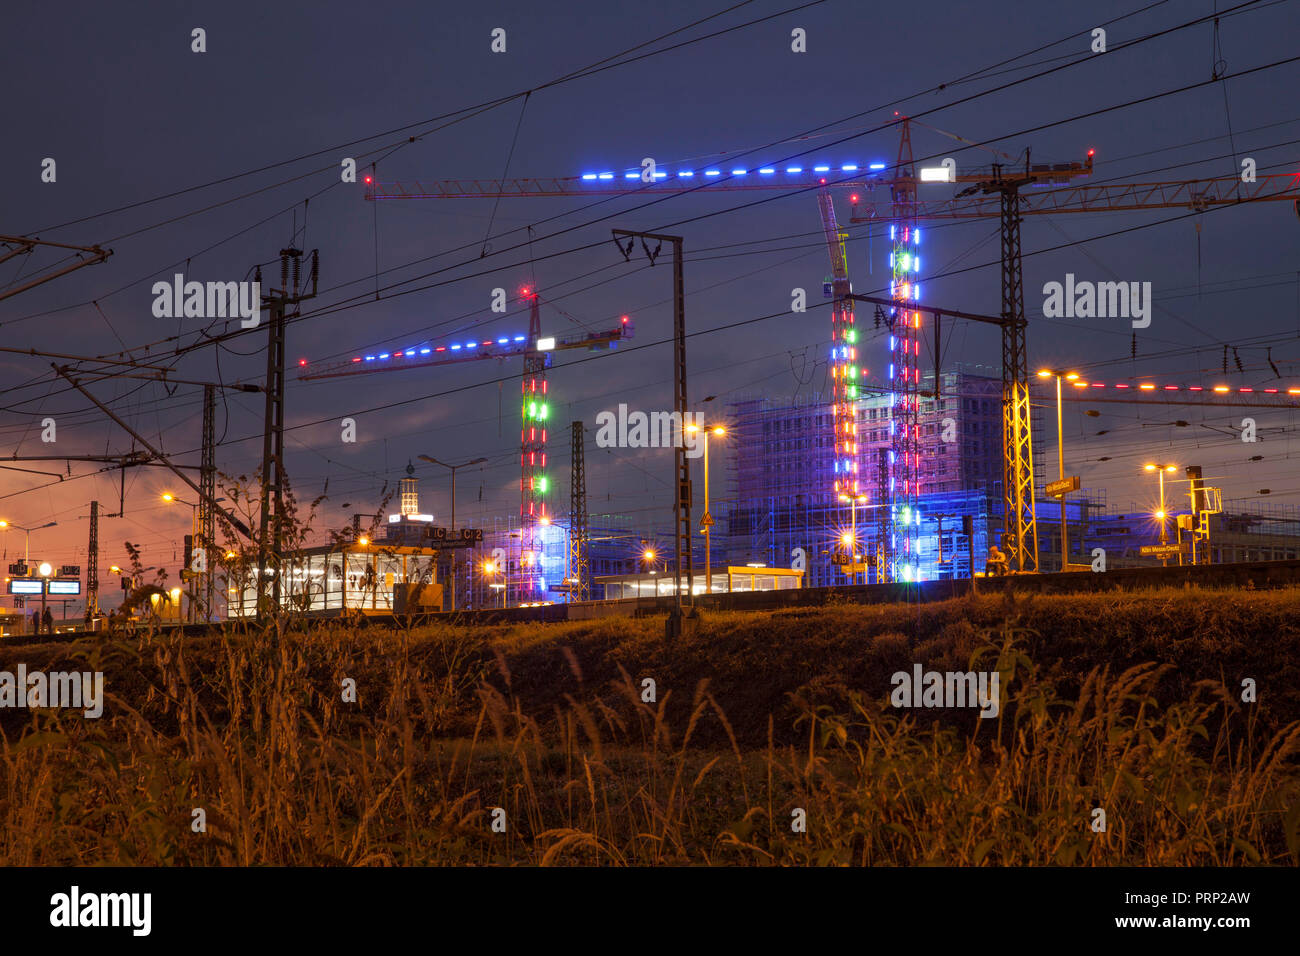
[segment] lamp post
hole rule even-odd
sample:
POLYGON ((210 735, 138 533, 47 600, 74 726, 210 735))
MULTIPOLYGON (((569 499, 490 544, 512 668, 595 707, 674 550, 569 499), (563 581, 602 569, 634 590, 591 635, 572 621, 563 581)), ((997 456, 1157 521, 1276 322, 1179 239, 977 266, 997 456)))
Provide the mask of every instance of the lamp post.
POLYGON ((44 622, 46 607, 49 578, 53 575, 53 566, 48 562, 42 562, 39 566, 38 573, 42 580, 41 622, 44 622))
POLYGON ((0 530, 6 530, 11 527, 25 532, 24 564, 28 563, 29 559, 29 554, 30 532, 56 526, 58 521, 52 521, 42 525, 31 528, 16 525, 6 520, 0 519, 0 530))
MULTIPOLYGON (((1056 388, 1058 444, 1058 479, 1064 480, 1062 389, 1062 378, 1073 381, 1079 378, 1077 373, 1054 370, 1042 370, 1037 373, 1040 378, 1054 377, 1056 388)), ((1060 505, 1061 572, 1068 569, 1068 533, 1066 495, 1062 492, 1059 499, 1060 505)))
MULTIPOLYGON (((704 443, 703 460, 704 482, 704 513, 701 519, 702 531, 705 541, 705 562, 706 594, 711 594, 711 531, 714 521, 711 515, 709 485, 709 440, 711 436, 723 437, 727 434, 724 426, 703 427, 698 424, 691 424, 685 427, 688 433, 693 434, 703 431, 704 443)), ((693 581, 689 586, 693 589, 693 581)))
MULTIPOLYGON (((859 502, 866 502, 869 498, 864 494, 860 494, 851 497, 847 495, 840 495, 839 500, 844 503, 851 503, 851 531, 847 540, 841 539, 849 547, 850 567, 854 567, 858 564, 856 546, 856 507, 859 502)), ((850 583, 856 584, 856 577, 857 571, 853 569, 850 573, 850 583)))
MULTIPOLYGON (((1164 485, 1164 474, 1173 472, 1177 470, 1177 465, 1157 463, 1149 463, 1144 465, 1144 470, 1158 473, 1160 502, 1156 516, 1160 521, 1160 542, 1162 546, 1168 544, 1167 533, 1167 518, 1164 485)), ((1168 559, 1166 555, 1161 555, 1162 566, 1167 566, 1168 559)))
MULTIPOLYGON (((169 492, 164 492, 160 498, 167 503, 177 503, 191 507, 191 539, 192 545, 197 539, 196 533, 197 521, 196 517, 197 505, 179 498, 169 492)), ((187 582, 189 594, 189 612, 186 616, 192 618, 194 614, 195 594, 193 583, 193 576, 187 582)), ((191 554, 186 556, 185 564, 190 566, 191 575, 193 574, 192 563, 192 550, 191 554)), ((181 616, 178 612, 178 624, 181 616)))
MULTIPOLYGON (((451 473, 451 511, 450 516, 451 532, 457 532, 455 515, 456 501, 456 471, 460 468, 483 463, 488 460, 483 456, 454 466, 427 455, 422 454, 417 456, 422 460, 449 469, 451 473)), ((452 572, 450 610, 456 610, 456 553, 454 549, 451 560, 452 572)))

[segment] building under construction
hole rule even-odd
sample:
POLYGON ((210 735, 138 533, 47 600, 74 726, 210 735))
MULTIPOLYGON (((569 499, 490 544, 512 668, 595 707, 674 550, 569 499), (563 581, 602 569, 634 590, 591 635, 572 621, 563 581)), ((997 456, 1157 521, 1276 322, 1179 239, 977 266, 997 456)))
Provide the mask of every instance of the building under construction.
MULTIPOLYGON (((878 570, 886 565, 881 510, 889 477, 887 463, 891 448, 890 395, 866 395, 858 401, 857 420, 865 502, 845 504, 829 490, 825 477, 835 467, 829 407, 819 394, 782 403, 769 398, 751 398, 728 404, 729 511, 726 537, 719 543, 733 564, 763 563, 784 568, 801 559, 806 563, 806 587, 830 586, 850 581, 834 558, 848 534, 873 567, 864 572, 868 583, 885 579, 878 570)), ((1002 529, 1002 436, 1001 379, 978 373, 973 365, 942 373, 936 397, 933 374, 923 378, 919 406, 920 443, 919 492, 913 520, 920 561, 918 580, 969 576, 973 543, 976 571, 982 570, 989 546, 1002 529), (972 517, 974 541, 963 530, 963 517, 972 517)))

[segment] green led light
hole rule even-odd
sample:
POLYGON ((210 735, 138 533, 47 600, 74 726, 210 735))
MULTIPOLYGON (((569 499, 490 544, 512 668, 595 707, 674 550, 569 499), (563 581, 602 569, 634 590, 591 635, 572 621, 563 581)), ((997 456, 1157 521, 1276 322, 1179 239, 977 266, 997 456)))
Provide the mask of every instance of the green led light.
POLYGON ((548 488, 548 479, 544 475, 537 477, 536 484, 537 492, 545 494, 548 488))

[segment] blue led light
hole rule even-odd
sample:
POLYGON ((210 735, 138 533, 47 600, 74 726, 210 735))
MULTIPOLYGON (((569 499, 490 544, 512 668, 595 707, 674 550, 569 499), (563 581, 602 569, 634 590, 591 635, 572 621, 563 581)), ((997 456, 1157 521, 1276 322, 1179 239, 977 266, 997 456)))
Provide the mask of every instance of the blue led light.
POLYGON ((625 173, 625 179, 640 179, 640 174, 635 172, 625 173))
POLYGON ((773 168, 760 168, 758 171, 760 174, 767 175, 773 174, 776 170, 773 168))
POLYGON ((831 167, 823 165, 821 166, 814 166, 813 169, 814 172, 828 172, 831 167))
POLYGON ((598 178, 601 180, 611 180, 615 177, 613 173, 605 172, 607 173, 601 173, 598 178))
POLYGON ((896 226, 891 223, 890 230, 890 236, 891 240, 894 240, 896 236, 896 226))
POLYGON ((386 359, 390 357, 388 353, 381 353, 379 357, 381 359, 386 359))
POLYGON ((428 346, 419 350, 420 354, 425 355, 430 354, 432 350, 428 346))
POLYGON ((801 167, 787 167, 785 171, 790 174, 794 174, 803 173, 803 168, 801 167))
POLYGON ((497 344, 508 344, 510 338, 506 337, 502 337, 497 339, 497 344))
POLYGON ((705 172, 705 176, 711 177, 720 175, 720 170, 708 170, 705 172))
POLYGON ((882 163, 873 163, 869 165, 869 169, 875 171, 884 170, 888 164, 882 163))
POLYGON ((464 346, 468 349, 477 347, 479 343, 477 342, 467 342, 464 346))
POLYGON ((372 355, 367 355, 369 356, 365 356, 365 361, 374 361, 376 356, 372 355))
POLYGON ((654 179, 662 179, 667 177, 667 173, 661 172, 656 172, 652 174, 654 179))
POLYGON ((841 170, 847 172, 856 171, 860 168, 855 164, 841 165, 841 170))
POLYGON ((450 346, 450 349, 454 351, 456 350, 460 350, 461 346, 458 344, 454 344, 450 346))
POLYGON ((679 178, 690 178, 695 175, 693 171, 682 171, 678 173, 679 178))
POLYGON ((514 342, 520 342, 525 341, 525 335, 518 335, 514 337, 514 342))
POLYGON ((581 178, 585 181, 592 181, 597 179, 597 174, 591 173, 589 174, 583 174, 581 178))
POLYGON ((732 175, 745 175, 748 171, 744 169, 733 169, 731 171, 732 175))

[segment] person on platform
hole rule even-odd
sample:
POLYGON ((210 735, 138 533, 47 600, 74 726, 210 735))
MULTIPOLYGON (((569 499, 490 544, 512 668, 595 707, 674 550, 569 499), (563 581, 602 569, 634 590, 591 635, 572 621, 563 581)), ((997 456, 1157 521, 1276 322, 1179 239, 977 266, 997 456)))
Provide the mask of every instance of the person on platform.
POLYGON ((986 564, 986 576, 999 576, 1008 574, 1009 570, 1006 556, 999 548, 996 543, 990 546, 986 564))
POLYGON ((49 607, 46 607, 42 619, 46 633, 51 635, 54 633, 53 628, 53 620, 52 613, 49 607))

